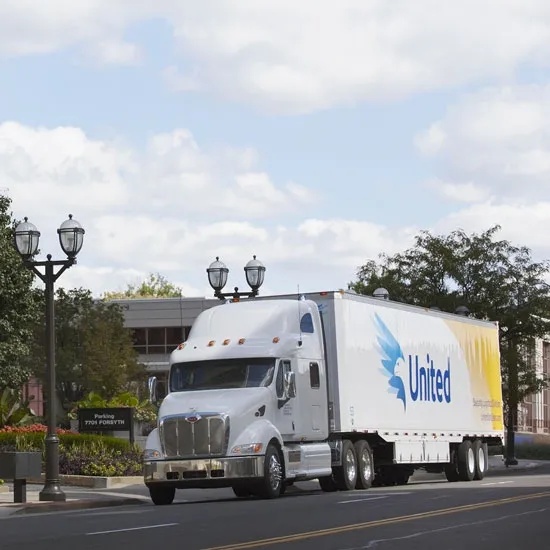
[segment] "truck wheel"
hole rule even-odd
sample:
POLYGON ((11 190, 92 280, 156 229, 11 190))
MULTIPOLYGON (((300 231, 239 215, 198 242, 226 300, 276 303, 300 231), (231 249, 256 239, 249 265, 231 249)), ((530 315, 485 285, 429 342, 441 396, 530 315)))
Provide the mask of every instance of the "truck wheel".
POLYGON ((487 462, 486 445, 480 440, 475 440, 472 445, 475 458, 475 467, 474 480, 483 480, 485 476, 487 469, 487 462))
POLYGON ((355 451, 357 458, 358 469, 357 477, 356 488, 365 490, 371 488, 374 477, 373 456, 369 444, 364 440, 358 440, 354 445, 355 451))
POLYGON ((474 479, 476 458, 474 452, 471 441, 467 440, 458 445, 457 459, 459 476, 460 481, 471 481, 474 479))
POLYGON ((357 457, 354 446, 349 440, 343 440, 342 457, 342 465, 335 469, 334 476, 338 489, 344 491, 349 491, 354 490, 357 482, 358 473, 357 472, 357 457))
POLYGON ((446 478, 448 482, 456 482, 460 480, 457 463, 456 451, 453 449, 450 454, 450 463, 445 464, 444 470, 446 478))
POLYGON ((277 498, 281 495, 281 491, 284 480, 283 479, 283 469, 281 460, 281 456, 277 448, 271 443, 267 448, 264 465, 264 477, 260 485, 260 493, 262 497, 270 499, 277 498))
POLYGON ((150 495, 152 502, 156 505, 171 505, 175 497, 175 487, 155 486, 150 486, 149 489, 150 495))

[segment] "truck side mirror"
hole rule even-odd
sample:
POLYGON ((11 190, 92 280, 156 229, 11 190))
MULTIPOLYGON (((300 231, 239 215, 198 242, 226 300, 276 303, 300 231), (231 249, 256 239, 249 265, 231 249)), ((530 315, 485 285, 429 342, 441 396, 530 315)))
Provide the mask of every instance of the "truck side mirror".
POLYGON ((285 393, 288 399, 296 397, 296 387, 295 372, 285 372, 285 393))
POLYGON ((148 378, 149 400, 153 405, 156 405, 158 401, 158 396, 157 385, 158 381, 156 376, 152 376, 148 378))

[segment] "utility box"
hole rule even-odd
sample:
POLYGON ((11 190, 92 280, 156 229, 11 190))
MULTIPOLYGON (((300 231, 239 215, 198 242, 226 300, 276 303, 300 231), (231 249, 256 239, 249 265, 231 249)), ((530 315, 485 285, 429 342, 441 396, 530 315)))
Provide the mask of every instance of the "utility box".
POLYGON ((14 502, 18 503, 22 503, 26 502, 26 484, 28 479, 40 479, 42 467, 42 452, 0 452, 0 478, 3 479, 13 481, 14 485, 14 502))

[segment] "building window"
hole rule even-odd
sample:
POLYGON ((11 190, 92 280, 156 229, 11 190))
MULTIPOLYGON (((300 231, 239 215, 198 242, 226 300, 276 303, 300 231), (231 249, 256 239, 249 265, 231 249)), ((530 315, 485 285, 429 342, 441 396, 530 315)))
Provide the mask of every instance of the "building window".
POLYGON ((147 354, 162 354, 166 353, 166 328, 158 328, 147 328, 147 354))
POLYGON ((319 367, 318 363, 314 362, 311 362, 309 366, 310 370, 310 382, 311 388, 317 389, 320 388, 320 374, 319 367))
POLYGON ((149 328, 138 328, 132 329, 133 341, 133 347, 139 354, 148 355, 170 354, 178 345, 187 339, 191 327, 151 327, 149 328))
POLYGON ((145 328, 137 328, 132 330, 133 342, 133 346, 137 353, 142 354, 146 354, 147 352, 146 348, 147 342, 147 332, 145 328))

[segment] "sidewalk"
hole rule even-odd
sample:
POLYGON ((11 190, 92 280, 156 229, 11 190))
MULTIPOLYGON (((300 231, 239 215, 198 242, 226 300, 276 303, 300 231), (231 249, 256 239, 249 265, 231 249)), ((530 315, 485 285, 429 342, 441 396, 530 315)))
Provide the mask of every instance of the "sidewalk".
POLYGON ((148 497, 128 492, 114 492, 105 490, 89 489, 78 487, 61 486, 66 496, 66 502, 45 502, 39 501, 39 494, 43 486, 32 484, 27 485, 26 503, 13 503, 14 496, 12 484, 8 483, 0 487, 0 518, 17 514, 21 514, 67 510, 86 509, 143 504, 151 501, 148 497), (5 492, 7 487, 10 492, 5 492))
POLYGON ((489 456, 489 472, 504 471, 521 471, 539 467, 541 466, 550 464, 550 461, 521 459, 517 459, 518 464, 514 466, 506 466, 504 460, 504 456, 501 455, 489 456))

